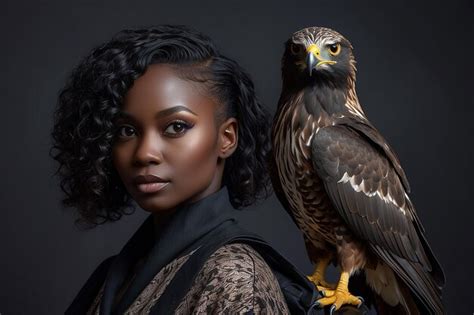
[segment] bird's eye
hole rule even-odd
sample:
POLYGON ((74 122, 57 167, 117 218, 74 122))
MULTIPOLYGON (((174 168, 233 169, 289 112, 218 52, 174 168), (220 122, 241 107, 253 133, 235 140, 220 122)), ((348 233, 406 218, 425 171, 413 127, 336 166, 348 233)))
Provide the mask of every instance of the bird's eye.
POLYGON ((177 120, 172 122, 165 128, 164 134, 174 137, 178 136, 185 133, 187 129, 193 128, 189 124, 185 122, 180 120, 177 120))
POLYGON ((132 126, 128 125, 122 125, 117 128, 117 135, 122 138, 126 138, 134 136, 135 130, 132 126))
POLYGON ((340 53, 341 49, 341 45, 337 43, 333 44, 332 44, 328 46, 329 51, 331 55, 336 56, 340 53))
POLYGON ((292 43, 290 47, 290 49, 292 53, 292 54, 297 55, 301 53, 302 51, 302 46, 298 44, 292 43))

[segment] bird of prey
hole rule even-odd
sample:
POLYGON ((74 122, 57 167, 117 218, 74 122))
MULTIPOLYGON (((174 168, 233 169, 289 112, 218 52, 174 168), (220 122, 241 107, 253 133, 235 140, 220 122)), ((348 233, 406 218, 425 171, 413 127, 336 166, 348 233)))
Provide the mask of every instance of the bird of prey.
POLYGON ((362 275, 380 313, 433 314, 443 313, 441 290, 445 280, 443 271, 432 251, 424 234, 424 229, 408 195, 410 190, 407 178, 394 151, 374 126, 368 120, 358 100, 355 87, 356 75, 355 60, 351 43, 336 31, 321 27, 311 27, 295 32, 285 44, 285 50, 282 60, 282 90, 272 128, 272 141, 271 176, 276 195, 302 232, 309 258, 316 265, 313 274, 308 276, 324 296, 317 301, 320 307, 329 306, 331 313, 345 304, 360 306, 364 300, 349 292, 348 282, 355 273, 362 275), (331 263, 337 264, 341 271, 340 279, 337 284, 329 284, 324 278, 326 267, 331 263))

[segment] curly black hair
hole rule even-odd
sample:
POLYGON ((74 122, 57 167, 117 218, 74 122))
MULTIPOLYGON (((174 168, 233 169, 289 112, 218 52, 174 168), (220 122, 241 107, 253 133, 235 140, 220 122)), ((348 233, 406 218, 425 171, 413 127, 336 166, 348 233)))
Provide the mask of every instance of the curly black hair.
POLYGON ((234 207, 243 208, 269 196, 271 189, 266 163, 270 149, 269 132, 270 128, 269 115, 256 97, 254 86, 248 74, 234 61, 222 55, 207 36, 182 25, 160 25, 148 28, 125 30, 118 33, 109 41, 95 48, 73 70, 59 94, 57 106, 54 113, 54 125, 51 132, 53 141, 50 154, 60 165, 54 175, 60 176, 60 186, 65 196, 62 200, 63 206, 74 207, 79 211, 79 222, 95 226, 106 222, 119 220, 123 215, 132 213, 131 199, 112 164, 111 150, 115 135, 114 121, 119 112, 125 95, 136 79, 143 74, 150 64, 167 63, 180 69, 179 73, 188 79, 202 82, 209 92, 223 104, 223 118, 234 117, 238 120, 238 148, 226 161, 222 183, 228 187, 230 200, 234 207))

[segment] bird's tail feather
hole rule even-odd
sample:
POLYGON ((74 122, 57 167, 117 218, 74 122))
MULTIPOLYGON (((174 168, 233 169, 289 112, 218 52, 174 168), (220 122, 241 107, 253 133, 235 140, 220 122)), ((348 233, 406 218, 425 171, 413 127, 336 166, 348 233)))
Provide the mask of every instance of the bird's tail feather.
POLYGON ((377 265, 375 270, 371 269, 365 269, 366 281, 373 291, 373 295, 374 305, 378 314, 409 314, 411 315, 420 314, 417 306, 411 295, 411 293, 405 285, 386 264, 380 261, 377 265))
POLYGON ((375 245, 371 247, 397 276, 396 278, 403 297, 405 297, 407 306, 410 310, 415 304, 420 313, 440 314, 444 314, 444 308, 441 299, 441 289, 437 281, 438 279, 435 277, 419 263, 411 262, 395 255, 375 245), (414 303, 410 303, 407 299, 408 296, 412 296, 414 303))

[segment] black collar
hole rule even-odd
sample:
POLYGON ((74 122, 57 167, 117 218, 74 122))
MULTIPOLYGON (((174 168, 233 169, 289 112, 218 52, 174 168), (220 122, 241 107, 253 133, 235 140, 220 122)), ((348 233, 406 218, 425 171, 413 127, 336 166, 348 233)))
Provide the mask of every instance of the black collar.
POLYGON ((196 241, 226 221, 236 221, 237 212, 230 203, 227 189, 225 186, 218 191, 194 203, 179 207, 170 217, 167 225, 163 227, 161 231, 154 231, 153 216, 149 216, 116 257, 112 263, 107 275, 104 291, 100 307, 100 314, 123 314, 158 272, 171 261, 195 249, 196 241), (137 272, 135 277, 117 306, 112 309, 113 301, 119 289, 136 262, 149 253, 143 265, 137 272))

